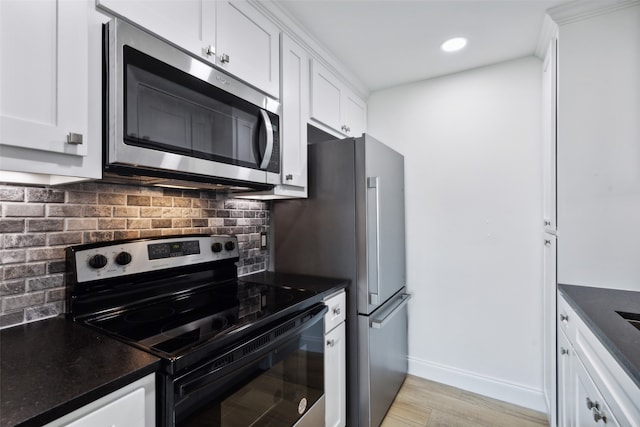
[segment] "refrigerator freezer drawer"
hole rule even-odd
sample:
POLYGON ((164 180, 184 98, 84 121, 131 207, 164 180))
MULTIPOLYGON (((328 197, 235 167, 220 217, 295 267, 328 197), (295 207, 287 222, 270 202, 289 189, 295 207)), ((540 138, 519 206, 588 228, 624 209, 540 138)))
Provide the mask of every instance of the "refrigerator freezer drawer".
POLYGON ((406 376, 408 366, 407 351, 408 353, 407 330, 408 321, 406 304, 411 296, 407 294, 399 293, 378 310, 371 316, 358 315, 360 344, 359 364, 360 392, 359 410, 361 427, 375 427, 379 426, 402 384, 406 376))

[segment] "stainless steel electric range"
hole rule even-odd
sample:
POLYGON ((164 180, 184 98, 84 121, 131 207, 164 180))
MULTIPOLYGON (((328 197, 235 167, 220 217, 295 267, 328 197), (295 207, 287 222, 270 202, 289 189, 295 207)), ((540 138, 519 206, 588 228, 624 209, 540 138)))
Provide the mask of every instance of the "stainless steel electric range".
POLYGON ((323 316, 327 310, 320 294, 309 290, 255 283, 238 279, 236 263, 239 259, 238 242, 234 236, 184 235, 70 246, 67 251, 70 315, 72 319, 162 358, 161 370, 157 375, 157 419, 160 426, 293 426, 322 425, 324 417, 324 373, 323 316))

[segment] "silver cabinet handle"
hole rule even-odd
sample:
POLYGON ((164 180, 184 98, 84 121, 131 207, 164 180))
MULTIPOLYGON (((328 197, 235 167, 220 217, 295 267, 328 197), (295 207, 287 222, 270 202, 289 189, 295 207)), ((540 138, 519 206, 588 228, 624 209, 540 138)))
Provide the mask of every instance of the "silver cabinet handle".
POLYGON ((376 329, 383 328, 408 302, 412 296, 411 294, 403 294, 401 298, 402 298, 400 302, 394 307, 392 311, 382 319, 373 320, 371 323, 371 326, 376 329))
POLYGON ((339 315, 341 311, 339 307, 334 307, 332 310, 333 314, 335 315, 339 315))
POLYGON ((83 144, 83 136, 82 134, 69 132, 67 135, 67 144, 75 145, 79 145, 83 144))
POLYGON ((287 174, 285 177, 286 180, 291 180, 293 179, 293 175, 291 174, 287 174))
POLYGON ((351 132, 350 127, 348 126, 346 126, 346 132, 351 132))
POLYGON ((266 169, 269 164, 271 160, 273 149, 274 142, 273 137, 273 128, 271 122, 267 113, 265 110, 260 110, 260 114, 264 123, 266 133, 267 143, 262 161, 260 165, 260 169, 266 169))
POLYGON ((336 346, 335 345, 335 340, 333 339, 329 340, 327 340, 327 346, 332 347, 336 346))
POLYGON ((568 315, 564 314, 560 314, 560 320, 564 322, 567 322, 569 319, 568 315))
POLYGON ((220 55, 219 59, 221 63, 225 64, 230 62, 230 58, 228 54, 224 53, 220 55))
POLYGON ((342 125, 341 127, 341 131, 342 129, 345 133, 347 130, 345 129, 347 129, 346 125, 342 125))
POLYGON ((586 399, 586 408, 590 410, 594 408, 598 408, 598 406, 597 402, 594 403, 588 396, 586 399))
POLYGON ((551 224, 550 220, 545 220, 544 223, 545 226, 550 226, 551 224))
POLYGON ((205 52, 207 56, 215 56, 215 49, 213 45, 209 45, 208 47, 207 45, 205 52))
POLYGON ((562 354, 560 355, 567 355, 569 354, 569 350, 561 347, 560 353, 562 354))
MULTIPOLYGON (((369 295, 370 304, 375 305, 380 304, 380 285, 379 281, 380 271, 380 228, 379 213, 380 209, 379 198, 379 177, 367 177, 367 190, 373 190, 374 196, 374 207, 368 206, 368 210, 370 214, 375 214, 375 220, 370 222, 375 225, 374 236, 368 231, 368 236, 370 243, 375 237, 375 244, 372 244, 373 248, 375 251, 375 257, 368 265, 375 265, 369 273, 370 283, 375 282, 375 292, 370 292, 369 295), (372 277, 375 273, 375 279, 372 277)), ((367 250, 372 251, 371 247, 367 250)))
POLYGON ((544 244, 545 242, 545 246, 550 246, 551 242, 550 240, 546 240, 545 238, 544 244))

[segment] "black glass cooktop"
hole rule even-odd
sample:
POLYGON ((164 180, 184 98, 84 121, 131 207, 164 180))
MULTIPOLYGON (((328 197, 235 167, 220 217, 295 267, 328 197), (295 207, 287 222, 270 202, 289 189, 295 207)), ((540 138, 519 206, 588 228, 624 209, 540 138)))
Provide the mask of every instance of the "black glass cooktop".
POLYGON ((288 309, 293 308, 317 294, 313 291, 233 280, 229 282, 194 291, 173 295, 154 302, 137 305, 91 319, 87 323, 108 333, 165 357, 177 356, 202 343, 225 339, 225 341, 257 324, 279 315, 288 309))

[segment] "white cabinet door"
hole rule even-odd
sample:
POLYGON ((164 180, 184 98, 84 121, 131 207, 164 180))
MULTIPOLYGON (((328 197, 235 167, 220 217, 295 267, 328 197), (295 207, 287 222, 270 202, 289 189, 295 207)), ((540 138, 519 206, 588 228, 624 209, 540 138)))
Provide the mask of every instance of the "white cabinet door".
POLYGON ((307 189, 307 131, 309 96, 309 62, 307 52, 283 33, 281 54, 282 62, 282 116, 281 131, 282 151, 281 155, 282 165, 282 184, 298 186, 307 189))
POLYGON ((547 232, 555 232, 556 228, 556 130, 557 120, 556 116, 557 104, 557 38, 553 37, 550 43, 544 60, 543 69, 543 78, 542 82, 543 86, 542 115, 543 133, 542 137, 543 175, 543 221, 544 227, 547 232))
POLYGON ((543 278, 543 349, 544 361, 543 370, 544 374, 543 379, 543 389, 545 398, 547 405, 547 415, 550 421, 551 426, 556 426, 556 333, 557 329, 556 322, 556 308, 557 304, 556 299, 557 292, 556 283, 556 236, 548 234, 544 234, 543 278))
POLYGON ((266 92, 277 99, 279 95, 279 30, 277 26, 258 11, 246 1, 225 1, 217 1, 217 65, 243 80, 266 92))
POLYGON ((558 328, 557 339, 557 402, 557 427, 575 427, 572 417, 573 409, 572 372, 572 359, 575 358, 575 354, 570 343, 564 333, 558 328))
POLYGON ((312 61, 311 66, 311 109, 310 114, 312 118, 325 125, 337 131, 344 125, 342 122, 341 99, 343 96, 343 87, 339 80, 328 70, 317 61, 312 61))
POLYGON ((325 401, 326 405, 325 422, 325 427, 344 427, 346 424, 346 355, 345 326, 344 322, 325 335, 325 401))
POLYGON ((312 61, 311 68, 311 108, 310 117, 317 122, 344 136, 359 136, 366 131, 366 103, 343 84, 338 77, 317 61, 312 61))
POLYGON ((0 182, 52 185, 88 179, 101 178, 102 141, 101 136, 101 24, 107 19, 95 11, 93 3, 88 0, 76 1, 63 0, 42 2, 11 0, 0 0, 0 182))
POLYGON ((216 15, 215 0, 97 0, 97 6, 103 10, 137 24, 142 27, 194 54, 213 63, 216 55, 208 55, 211 46, 211 52, 215 52, 215 29, 216 15))
POLYGON ((604 425, 608 427, 616 427, 621 426, 613 416, 609 408, 584 367, 578 358, 573 358, 573 401, 575 405, 573 408, 573 425, 576 427, 582 427, 604 425))
POLYGON ((87 133, 88 121, 87 108, 88 86, 88 3, 61 0, 41 2, 16 0, 1 0, 0 5, 0 51, 1 55, 0 84, 0 144, 84 157, 87 153, 87 133), (69 133, 77 134, 82 143, 67 143, 69 133))
POLYGON ((346 129, 345 133, 349 136, 357 137, 362 135, 366 129, 366 104, 358 97, 354 94, 346 90, 343 100, 344 121, 346 129))

